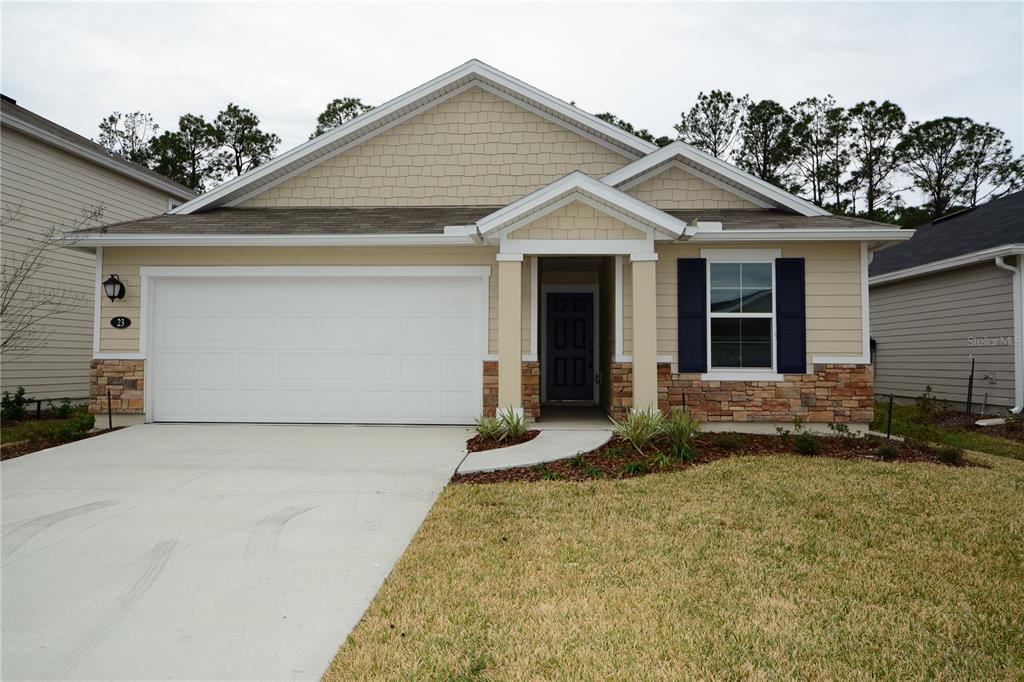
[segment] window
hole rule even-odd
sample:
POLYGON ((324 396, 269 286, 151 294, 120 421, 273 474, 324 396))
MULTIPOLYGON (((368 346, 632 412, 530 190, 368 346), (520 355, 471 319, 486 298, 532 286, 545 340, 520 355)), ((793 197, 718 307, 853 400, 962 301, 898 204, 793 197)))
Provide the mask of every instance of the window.
POLYGON ((710 305, 709 328, 710 369, 773 369, 773 285, 774 275, 772 262, 710 262, 709 297, 710 305))

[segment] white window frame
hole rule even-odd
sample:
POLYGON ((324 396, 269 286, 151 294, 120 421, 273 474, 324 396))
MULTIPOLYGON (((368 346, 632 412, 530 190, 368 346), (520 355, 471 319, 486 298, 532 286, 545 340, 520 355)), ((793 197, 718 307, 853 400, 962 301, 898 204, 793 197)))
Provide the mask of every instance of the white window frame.
POLYGON ((776 337, 777 328, 775 260, 781 256, 781 249, 702 249, 701 256, 707 263, 705 294, 707 305, 706 330, 706 362, 708 370, 701 378, 705 380, 735 380, 780 381, 784 378, 777 371, 777 358, 776 337), (772 308, 770 313, 717 313, 711 311, 711 272, 713 264, 742 264, 745 263, 765 263, 771 266, 771 280, 772 308), (715 367, 712 363, 712 348, 711 325, 712 319, 744 319, 771 319, 770 337, 771 341, 770 360, 772 365, 762 368, 726 367, 715 367))

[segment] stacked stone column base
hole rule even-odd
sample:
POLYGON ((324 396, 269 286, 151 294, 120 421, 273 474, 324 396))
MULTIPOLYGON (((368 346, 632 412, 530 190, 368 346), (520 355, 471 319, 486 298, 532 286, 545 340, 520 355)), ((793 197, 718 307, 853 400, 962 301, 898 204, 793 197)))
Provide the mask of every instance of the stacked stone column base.
MULTIPOLYGON (((524 415, 527 419, 536 419, 540 414, 540 363, 535 361, 526 361, 522 363, 522 396, 524 415)), ((483 407, 485 416, 495 416, 498 404, 498 361, 483 361, 483 407)))
POLYGON ((144 414, 144 360, 92 360, 90 370, 90 411, 94 414, 106 414, 108 409, 107 390, 111 395, 111 411, 115 414, 144 414))

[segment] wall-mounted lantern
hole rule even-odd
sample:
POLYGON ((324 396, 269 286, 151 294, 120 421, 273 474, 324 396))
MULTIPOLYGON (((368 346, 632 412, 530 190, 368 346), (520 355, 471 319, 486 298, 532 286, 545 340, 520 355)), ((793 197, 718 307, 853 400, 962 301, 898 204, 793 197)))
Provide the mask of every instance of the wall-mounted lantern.
POLYGON ((103 283, 103 289, 105 294, 112 302, 119 299, 123 299, 125 295, 125 287, 116 274, 111 274, 103 283))

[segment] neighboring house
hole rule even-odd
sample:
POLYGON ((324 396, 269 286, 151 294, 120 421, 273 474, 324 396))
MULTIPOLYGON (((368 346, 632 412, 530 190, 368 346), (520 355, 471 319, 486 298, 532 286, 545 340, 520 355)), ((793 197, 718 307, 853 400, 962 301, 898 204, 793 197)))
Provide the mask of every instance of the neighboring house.
POLYGON ((871 250, 912 235, 891 226, 836 216, 680 142, 661 149, 475 59, 175 209, 171 214, 114 225, 81 235, 99 253, 97 279, 117 272, 127 289, 123 300, 102 299, 94 371, 94 409, 103 410, 108 386, 116 409, 159 421, 466 423, 497 409, 542 416, 545 404, 598 404, 617 417, 630 408, 683 407, 709 422, 869 422, 874 389, 868 355, 867 263, 871 250), (107 324, 116 315, 132 320, 126 328, 107 324))
POLYGON ((930 385, 935 397, 957 404, 966 403, 972 358, 976 361, 972 400, 977 407, 987 398, 988 405, 1020 412, 1024 402, 1024 349, 1022 345, 1022 320, 1024 313, 1021 270, 1024 253, 1024 191, 948 216, 919 228, 911 240, 878 253, 870 267, 871 328, 875 345, 876 393, 907 398, 920 396, 930 385))
MULTIPOLYGON (((196 196, 191 190, 141 166, 111 155, 99 145, 17 105, 14 100, 4 96, 0 105, 0 188, 2 192, 2 223, 0 227, 5 271, 16 268, 44 237, 73 229, 167 212, 172 206, 196 196)), ((93 353, 95 256, 91 251, 54 248, 46 250, 43 265, 19 292, 21 302, 43 289, 59 292, 60 297, 74 302, 65 311, 32 330, 39 344, 31 354, 4 353, 0 370, 2 390, 11 392, 24 385, 29 396, 41 399, 86 399, 89 394, 89 367, 93 353)), ((9 332, 9 319, 0 323, 9 332)))

